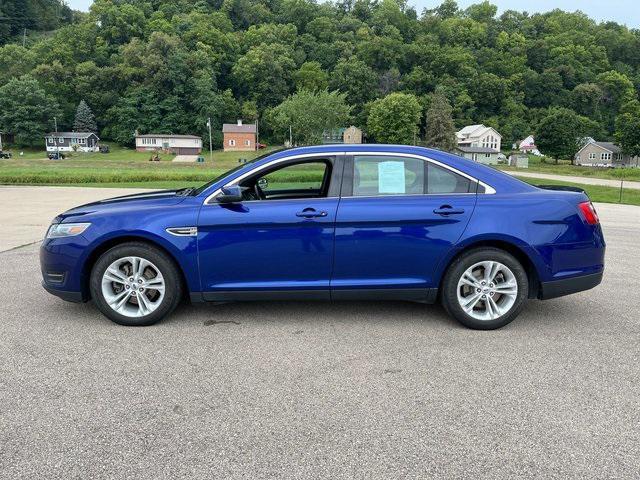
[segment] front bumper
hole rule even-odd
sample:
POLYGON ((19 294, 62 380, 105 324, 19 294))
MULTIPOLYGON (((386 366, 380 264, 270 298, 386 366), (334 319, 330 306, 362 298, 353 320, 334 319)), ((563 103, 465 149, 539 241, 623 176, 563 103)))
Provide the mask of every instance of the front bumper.
POLYGON ((543 300, 555 298, 591 289, 601 283, 603 276, 603 271, 600 272, 586 275, 545 282, 541 282, 538 298, 543 300))
POLYGON ((53 287, 49 285, 43 280, 42 285, 45 290, 51 294, 57 296, 62 299, 69 302, 78 303, 82 303, 86 301, 81 292, 61 290, 53 287))

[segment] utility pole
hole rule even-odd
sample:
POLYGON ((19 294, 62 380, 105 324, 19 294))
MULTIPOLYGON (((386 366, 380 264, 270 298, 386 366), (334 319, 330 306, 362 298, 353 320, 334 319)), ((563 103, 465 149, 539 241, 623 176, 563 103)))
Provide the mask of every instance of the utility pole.
POLYGON ((54 122, 55 132, 54 139, 54 143, 56 147, 56 160, 59 160, 60 154, 59 154, 58 135, 57 137, 58 130, 57 123, 57 119, 54 115, 54 122))
POLYGON ((212 137, 211 124, 211 120, 209 116, 208 119, 207 124, 209 135, 209 143, 210 157, 210 161, 214 162, 213 161, 212 144, 212 137))
POLYGON ((292 147, 293 147, 292 136, 292 127, 290 124, 289 131, 289 146, 292 147))
POLYGON ((26 45, 26 30, 28 29, 24 28, 23 33, 23 49, 26 45))
POLYGON ((4 151, 3 150, 2 141, 2 132, 0 132, 0 152, 4 151))
POLYGON ((258 120, 257 117, 255 121, 256 131, 256 135, 255 150, 258 151, 259 149, 259 129, 258 120))

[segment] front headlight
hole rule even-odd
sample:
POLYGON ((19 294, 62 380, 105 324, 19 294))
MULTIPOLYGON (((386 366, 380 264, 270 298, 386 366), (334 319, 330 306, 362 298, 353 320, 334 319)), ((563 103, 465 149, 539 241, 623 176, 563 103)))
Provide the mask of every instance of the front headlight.
POLYGON ((60 224, 52 224, 47 231, 46 238, 58 238, 75 236, 83 233, 91 224, 89 223, 62 223, 60 224))

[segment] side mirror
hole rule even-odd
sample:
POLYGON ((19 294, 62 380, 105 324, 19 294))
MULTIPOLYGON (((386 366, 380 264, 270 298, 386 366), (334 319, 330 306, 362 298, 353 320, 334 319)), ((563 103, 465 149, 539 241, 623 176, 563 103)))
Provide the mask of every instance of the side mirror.
POLYGON ((242 191, 241 187, 236 185, 228 186, 222 188, 220 194, 215 197, 218 203, 238 203, 242 201, 242 191))

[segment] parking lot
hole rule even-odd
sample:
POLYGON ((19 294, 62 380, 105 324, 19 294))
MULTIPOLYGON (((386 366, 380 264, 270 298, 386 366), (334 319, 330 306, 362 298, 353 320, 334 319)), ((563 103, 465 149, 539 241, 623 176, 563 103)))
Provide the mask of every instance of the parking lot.
MULTIPOLYGON (((640 207, 597 204, 608 244, 605 280, 594 290, 546 302, 530 301, 518 319, 500 331, 469 331, 448 318, 441 307, 407 303, 263 303, 181 306, 169 320, 149 328, 124 328, 105 319, 92 304, 68 304, 41 289, 37 244, 11 242, 11 227, 28 239, 43 231, 53 215, 20 216, 20 203, 7 207, 0 214, 7 242, 0 258, 0 470, 4 478, 331 478, 638 478, 640 463, 640 207), (28 235, 20 225, 29 222, 28 235)), ((46 203, 56 205, 56 192, 49 193, 46 203)))

